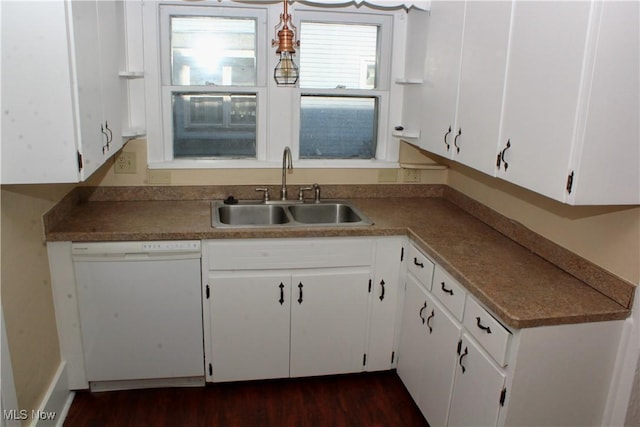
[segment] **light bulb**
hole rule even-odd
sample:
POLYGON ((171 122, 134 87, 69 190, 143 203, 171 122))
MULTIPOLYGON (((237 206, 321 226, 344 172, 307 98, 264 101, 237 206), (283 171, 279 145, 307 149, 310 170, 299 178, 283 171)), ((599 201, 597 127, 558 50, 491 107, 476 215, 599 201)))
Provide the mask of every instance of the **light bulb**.
POLYGON ((274 79, 278 85, 294 85, 297 83, 299 76, 299 70, 293 59, 291 52, 283 51, 280 54, 280 59, 277 65, 274 70, 274 79))

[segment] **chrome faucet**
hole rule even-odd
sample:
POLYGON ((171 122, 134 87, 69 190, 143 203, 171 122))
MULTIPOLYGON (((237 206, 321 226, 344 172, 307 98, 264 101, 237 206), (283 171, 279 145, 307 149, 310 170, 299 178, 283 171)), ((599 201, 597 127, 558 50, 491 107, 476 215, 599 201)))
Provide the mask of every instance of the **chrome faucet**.
POLYGON ((293 165, 291 152, 289 147, 286 146, 283 153, 282 172, 281 200, 287 200, 286 172, 286 170, 293 170, 293 165))

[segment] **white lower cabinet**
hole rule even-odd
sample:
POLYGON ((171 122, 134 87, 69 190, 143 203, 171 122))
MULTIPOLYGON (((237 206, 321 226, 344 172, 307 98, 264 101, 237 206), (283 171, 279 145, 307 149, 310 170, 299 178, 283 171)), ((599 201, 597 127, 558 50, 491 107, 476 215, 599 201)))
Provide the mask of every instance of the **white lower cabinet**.
POLYGON ((320 239, 271 239, 210 241, 203 243, 203 293, 205 337, 205 365, 208 380, 214 382, 337 374, 370 370, 390 369, 393 362, 396 307, 398 300, 398 285, 400 278, 400 255, 403 239, 341 238, 320 239), (375 267, 378 256, 383 260, 392 257, 385 250, 394 250, 395 262, 380 262, 380 268, 375 267))
MULTIPOLYGON (((411 271, 407 274, 398 353, 397 373, 431 426, 556 426, 560 425, 583 426, 601 425, 622 325, 621 321, 558 325, 509 330, 448 274, 436 264, 434 276, 417 279, 411 271)), ((415 246, 409 251, 419 251, 415 246)))
POLYGON ((215 361, 216 368, 213 377, 214 381, 227 381, 287 377, 289 373, 289 329, 291 308, 290 303, 291 277, 282 273, 254 272, 231 276, 221 275, 209 277, 210 295, 214 297, 209 299, 211 334, 216 340, 209 346, 211 359, 215 361))
POLYGON ((458 349, 458 356, 453 390, 449 412, 448 426, 493 426, 497 424, 505 378, 504 372, 494 364, 490 356, 484 353, 480 346, 471 339, 468 333, 464 333, 458 349))
POLYGON ((399 350, 398 373, 423 414, 428 420, 431 426, 447 425, 450 394, 453 382, 456 359, 453 355, 459 340, 461 327, 419 283, 412 275, 408 275, 406 288, 399 350))
POLYGON ((327 271, 299 274, 293 274, 291 321, 291 339, 289 376, 296 377, 357 372, 364 370, 366 319, 368 296, 369 269, 338 271, 329 268, 327 271))

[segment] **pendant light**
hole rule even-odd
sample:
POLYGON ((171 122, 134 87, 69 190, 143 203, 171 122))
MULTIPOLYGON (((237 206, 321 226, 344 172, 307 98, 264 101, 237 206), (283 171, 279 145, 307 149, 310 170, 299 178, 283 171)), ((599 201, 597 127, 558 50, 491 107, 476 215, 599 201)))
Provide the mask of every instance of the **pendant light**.
POLYGON ((297 28, 291 23, 291 16, 288 12, 288 0, 284 0, 284 11, 280 16, 280 21, 275 28, 275 32, 277 39, 272 40, 272 46, 277 46, 276 53, 280 55, 279 61, 274 70, 274 79, 279 86, 292 86, 296 84, 299 78, 299 70, 293 59, 295 52, 295 47, 300 45, 300 41, 295 39, 297 28), (293 29, 289 29, 289 24, 293 29))

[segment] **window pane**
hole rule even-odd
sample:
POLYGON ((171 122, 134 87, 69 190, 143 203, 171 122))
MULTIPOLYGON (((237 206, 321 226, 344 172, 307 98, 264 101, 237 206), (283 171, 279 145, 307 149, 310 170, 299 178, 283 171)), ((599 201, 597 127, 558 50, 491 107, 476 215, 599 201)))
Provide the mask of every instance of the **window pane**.
POLYGON ((300 55, 300 87, 307 88, 333 88, 342 87, 352 89, 375 89, 376 83, 378 29, 377 25, 336 24, 326 23, 302 22, 300 36, 301 40, 300 55))
POLYGON ((301 97, 300 158, 312 159, 317 158, 351 158, 370 159, 375 158, 376 148, 377 99, 373 97, 306 96, 301 97))
POLYGON ((188 17, 181 17, 171 16, 171 41, 172 85, 236 85, 240 86, 256 84, 256 23, 255 19, 192 16, 188 17))
POLYGON ((231 94, 173 93, 173 128, 174 158, 203 157, 246 158, 256 158, 256 94, 231 94))

